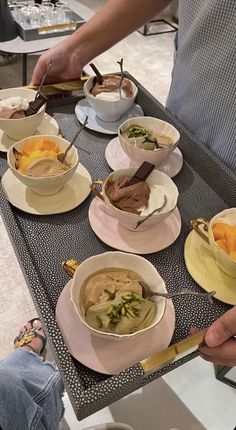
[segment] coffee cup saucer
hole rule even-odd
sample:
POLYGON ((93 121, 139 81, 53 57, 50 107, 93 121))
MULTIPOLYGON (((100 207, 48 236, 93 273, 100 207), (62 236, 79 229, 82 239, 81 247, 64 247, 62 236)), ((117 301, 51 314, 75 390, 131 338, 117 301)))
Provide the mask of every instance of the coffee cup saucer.
POLYGON ((90 332, 85 325, 80 322, 70 298, 70 292, 71 280, 65 286, 58 300, 56 308, 56 319, 66 344, 71 355, 81 363, 89 368, 98 372, 110 375, 118 373, 150 356, 163 350, 168 347, 173 336, 175 325, 175 312, 173 304, 171 300, 167 300, 165 312, 161 321, 151 329, 136 337, 122 341, 107 339, 95 336, 90 332))
POLYGON ((160 251, 168 247, 176 240, 180 233, 181 227, 181 219, 179 211, 177 207, 174 210, 165 220, 144 231, 131 231, 122 226, 117 220, 108 214, 106 206, 99 198, 95 197, 90 204, 88 215, 91 228, 101 241, 115 249, 136 254, 148 254, 160 251))
MULTIPOLYGON (((55 119, 46 113, 45 112, 42 122, 36 130, 34 134, 35 135, 58 135, 59 131, 59 127, 55 119)), ((0 129, 0 152, 4 152, 6 153, 11 146, 16 143, 16 140, 10 139, 12 138, 8 137, 4 131, 0 129)))
POLYGON ((1 183, 5 194, 9 202, 15 207, 25 212, 35 215, 53 215, 67 212, 77 207, 87 198, 91 191, 90 184, 91 186, 91 176, 85 167, 80 162, 74 174, 70 179, 63 187, 60 191, 53 195, 48 196, 38 195, 17 179, 9 168, 3 175, 1 183))
MULTIPOLYGON (((111 168, 113 170, 126 169, 124 168, 135 167, 128 155, 126 154, 121 145, 118 136, 109 142, 106 148, 105 153, 105 157, 108 164, 111 168)), ((178 174, 182 168, 183 164, 183 156, 179 148, 177 147, 171 153, 163 162, 156 167, 156 169, 166 174, 172 178, 178 174)))
POLYGON ((86 125, 86 128, 100 133, 112 135, 113 134, 117 135, 119 126, 126 120, 133 117, 144 116, 142 108, 138 104, 133 104, 131 108, 124 114, 122 116, 119 120, 114 122, 110 122, 104 121, 98 118, 94 109, 90 105, 86 98, 79 100, 75 108, 75 113, 81 124, 85 121, 86 116, 88 116, 88 121, 86 125))

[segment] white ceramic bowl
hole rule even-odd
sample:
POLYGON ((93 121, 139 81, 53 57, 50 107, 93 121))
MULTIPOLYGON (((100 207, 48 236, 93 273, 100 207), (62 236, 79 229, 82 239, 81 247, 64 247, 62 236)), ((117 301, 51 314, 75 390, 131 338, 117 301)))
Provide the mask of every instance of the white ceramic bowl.
POLYGON ((161 120, 153 117, 143 116, 145 117, 140 117, 132 118, 128 119, 121 124, 118 130, 118 135, 120 143, 123 149, 130 159, 133 166, 140 165, 145 161, 149 162, 157 166, 175 149, 179 142, 180 134, 176 128, 167 122, 161 120), (173 142, 172 146, 167 148, 163 148, 152 150, 148 150, 137 147, 127 142, 122 135, 123 132, 128 129, 132 125, 139 125, 150 129, 158 134, 164 135, 171 138, 173 142))
POLYGON ((145 332, 158 324, 164 315, 166 304, 166 299, 161 297, 155 297, 156 309, 156 316, 152 324, 148 327, 131 334, 125 334, 121 335, 112 333, 108 333, 97 330, 88 325, 85 318, 85 311, 82 297, 83 297, 82 287, 85 281, 93 274, 104 269, 111 268, 120 268, 132 270, 142 277, 149 286, 152 291, 161 292, 166 292, 165 283, 153 265, 146 259, 138 255, 114 251, 93 256, 82 262, 76 270, 72 281, 70 293, 72 302, 75 310, 80 320, 94 335, 108 339, 123 340, 132 338, 145 332))
POLYGON ((134 83, 130 80, 132 86, 133 92, 133 96, 128 99, 124 99, 117 101, 112 101, 102 100, 95 97, 90 92, 93 86, 94 77, 89 78, 84 85, 84 93, 89 104, 95 110, 97 115, 101 120, 109 122, 114 122, 119 120, 123 114, 129 110, 133 104, 138 92, 138 89, 134 83))
MULTIPOLYGON (((42 121, 44 116, 46 105, 43 105, 37 113, 28 117, 21 118, 17 119, 6 119, 0 118, 0 128, 5 132, 7 136, 14 140, 20 140, 26 137, 33 135, 35 131, 42 121)), ((4 99, 19 96, 27 99, 30 101, 34 100, 36 93, 37 92, 31 89, 21 88, 13 88, 9 89, 0 90, 0 99, 4 99)))
MULTIPOLYGON (((236 208, 231 208, 223 211, 214 216, 211 220, 209 225, 208 232, 209 243, 214 254, 215 258, 222 270, 222 271, 232 277, 236 277, 236 262, 228 254, 218 247, 213 235, 212 229, 213 225, 217 222, 224 222, 224 223, 236 226, 236 208)), ((235 286, 236 288, 236 281, 235 286)))
POLYGON ((168 217, 173 211, 176 207, 179 193, 178 194, 178 189, 170 177, 164 173, 159 171, 155 169, 149 176, 146 181, 150 188, 154 185, 162 185, 166 188, 167 204, 159 214, 158 212, 154 214, 143 223, 136 229, 136 223, 142 220, 147 216, 132 213, 121 210, 116 207, 111 203, 106 194, 106 185, 109 180, 117 180, 119 177, 129 175, 127 176, 132 176, 137 169, 138 168, 129 168, 127 169, 121 169, 111 173, 104 182, 102 186, 102 195, 99 195, 102 197, 107 208, 108 213, 119 221, 119 223, 126 227, 127 229, 138 232, 139 231, 143 231, 162 221, 168 217))
POLYGON ((24 174, 18 171, 15 167, 15 157, 13 153, 13 147, 20 152, 25 143, 29 141, 34 141, 38 139, 46 138, 59 144, 61 152, 65 152, 66 148, 69 146, 70 142, 58 136, 44 135, 37 136, 35 135, 24 139, 12 145, 8 151, 7 156, 7 161, 10 168, 12 172, 17 178, 20 181, 36 193, 40 195, 52 195, 58 192, 64 185, 73 175, 78 165, 79 159, 77 149, 73 146, 69 151, 66 157, 66 161, 71 165, 70 169, 57 176, 43 177, 31 177, 24 174))

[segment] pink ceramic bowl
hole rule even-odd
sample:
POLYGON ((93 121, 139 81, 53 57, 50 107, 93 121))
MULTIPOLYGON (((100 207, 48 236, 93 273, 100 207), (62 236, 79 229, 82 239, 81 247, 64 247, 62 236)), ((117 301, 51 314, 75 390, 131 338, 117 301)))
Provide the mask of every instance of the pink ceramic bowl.
POLYGON ((142 164, 145 161, 149 162, 157 166, 175 149, 179 142, 180 138, 180 134, 176 128, 167 122, 161 120, 153 117, 145 117, 140 117, 132 118, 128 119, 122 123, 118 130, 118 135, 120 143, 124 151, 130 159, 133 166, 137 166, 142 164), (152 150, 143 149, 135 146, 127 142, 127 141, 123 136, 123 132, 128 129, 132 125, 139 125, 149 129, 158 134, 166 136, 171 138, 174 144, 167 148, 163 148, 152 150))

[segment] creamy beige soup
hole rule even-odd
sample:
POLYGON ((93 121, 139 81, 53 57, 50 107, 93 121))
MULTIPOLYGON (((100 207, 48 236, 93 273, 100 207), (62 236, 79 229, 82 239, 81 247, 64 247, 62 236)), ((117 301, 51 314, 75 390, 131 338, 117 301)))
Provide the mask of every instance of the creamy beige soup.
POLYGON ((95 273, 86 280, 82 287, 82 293, 81 297, 85 312, 85 318, 88 325, 95 329, 109 333, 124 334, 133 333, 151 325, 156 313, 156 306, 153 302, 146 300, 142 297, 142 288, 139 282, 143 280, 137 273, 124 269, 110 268, 95 273))

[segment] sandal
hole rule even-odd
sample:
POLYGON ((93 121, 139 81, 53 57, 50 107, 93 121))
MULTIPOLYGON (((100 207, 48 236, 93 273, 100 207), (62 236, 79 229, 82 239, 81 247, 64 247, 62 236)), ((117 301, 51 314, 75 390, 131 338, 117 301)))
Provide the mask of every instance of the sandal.
POLYGON ((27 322, 31 324, 31 328, 27 329, 26 331, 22 332, 19 333, 14 340, 14 345, 15 349, 21 348, 22 346, 26 346, 32 350, 34 352, 35 352, 34 348, 30 345, 29 344, 35 336, 39 337, 42 342, 42 348, 40 352, 40 354, 42 354, 45 348, 47 338, 42 326, 43 325, 37 326, 33 326, 34 321, 41 321, 37 318, 33 318, 27 322), (39 331, 43 331, 44 332, 44 336, 43 336, 37 332, 39 331))

